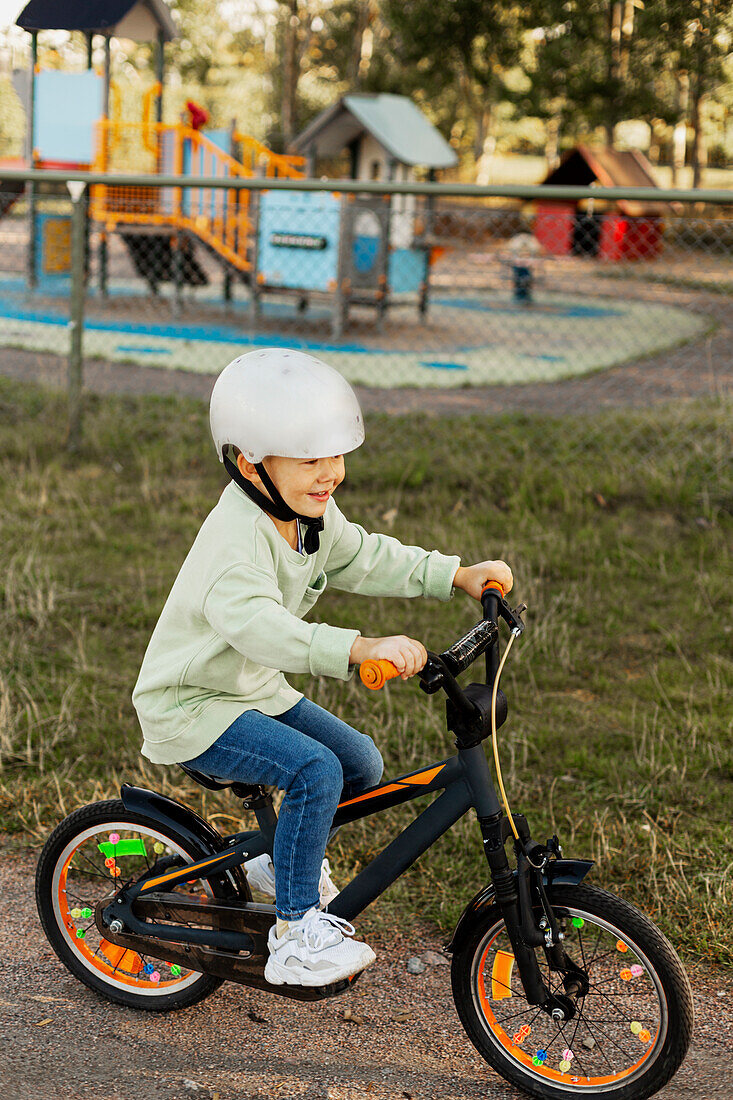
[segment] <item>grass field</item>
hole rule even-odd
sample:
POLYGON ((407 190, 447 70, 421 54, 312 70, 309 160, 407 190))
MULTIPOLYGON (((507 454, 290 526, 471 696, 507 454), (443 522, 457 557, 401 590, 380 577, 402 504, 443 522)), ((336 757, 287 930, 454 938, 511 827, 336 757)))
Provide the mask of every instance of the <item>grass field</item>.
MULTIPOLYGON (((644 906, 688 956, 733 966, 731 670, 731 559, 730 409, 721 401, 645 413, 610 413, 572 424, 514 416, 498 419, 371 418, 366 447, 349 458, 339 505, 366 526, 473 559, 504 557, 514 567, 516 600, 528 603, 527 632, 512 653, 502 681, 512 707, 500 741, 512 809, 526 811, 539 839, 557 829, 568 855, 596 858, 593 878, 644 906)), ((86 801, 115 794, 124 779, 151 785, 205 810, 224 831, 240 826, 236 800, 206 796, 173 769, 152 766, 139 756, 140 733, 129 697, 145 646, 181 561, 224 483, 209 440, 205 408, 191 400, 87 397, 84 450, 74 458, 63 451, 65 409, 62 397, 0 379, 0 494, 2 505, 0 636, 0 822, 9 843, 37 847, 61 816, 86 801)), ((399 680, 378 696, 352 682, 293 680, 315 700, 376 737, 392 776, 451 754, 440 701, 399 680)), ((383 897, 364 922, 428 917, 447 929, 486 876, 477 824, 468 816, 383 897)), ((371 634, 409 633, 439 650, 479 618, 478 607, 461 594, 448 604, 370 599, 329 592, 317 606, 318 617, 371 634)), ((423 800, 341 830, 331 855, 339 878, 362 863, 417 811, 423 800)))

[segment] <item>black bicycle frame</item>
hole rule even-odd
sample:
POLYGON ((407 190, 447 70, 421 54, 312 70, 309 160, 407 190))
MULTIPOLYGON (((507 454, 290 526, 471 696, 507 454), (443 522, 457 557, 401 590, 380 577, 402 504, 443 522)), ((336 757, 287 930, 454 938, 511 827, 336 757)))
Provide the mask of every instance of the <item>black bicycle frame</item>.
MULTIPOLYGON (((502 614, 517 633, 522 626, 517 612, 512 612, 496 592, 488 591, 482 597, 486 620, 442 656, 431 655, 421 677, 422 686, 430 695, 441 686, 448 695, 448 725, 456 735, 457 753, 450 758, 379 785, 341 802, 333 819, 333 828, 358 820, 426 794, 443 792, 348 884, 329 905, 329 913, 352 921, 471 808, 476 811, 491 878, 491 900, 499 906, 529 1003, 567 1011, 567 1004, 549 992, 542 978, 534 948, 543 946, 552 951, 556 969, 566 969, 560 935, 543 886, 563 872, 579 882, 590 867, 590 862, 557 860, 560 849, 556 839, 544 846, 532 842, 521 814, 515 818, 523 831, 514 843, 518 869, 512 870, 504 847, 510 833, 491 776, 482 743, 488 733, 490 687, 497 669, 497 614, 502 614), (486 651, 487 685, 471 684, 463 692, 452 675, 475 658, 477 646, 486 651), (540 926, 533 913, 538 905, 547 918, 540 926)), ((260 829, 221 838, 201 819, 178 804, 150 791, 125 785, 121 793, 126 806, 189 834, 208 855, 184 867, 153 872, 123 887, 103 911, 105 927, 117 918, 130 933, 176 943, 235 952, 247 949, 247 932, 218 927, 195 927, 158 923, 135 916, 133 905, 139 898, 144 908, 156 910, 155 898, 182 882, 228 875, 235 909, 242 882, 240 866, 247 860, 272 849, 277 820, 270 796, 259 788, 241 788, 245 807, 255 812, 260 829)), ((502 712, 496 723, 500 725, 506 714, 506 701, 501 697, 502 712)))

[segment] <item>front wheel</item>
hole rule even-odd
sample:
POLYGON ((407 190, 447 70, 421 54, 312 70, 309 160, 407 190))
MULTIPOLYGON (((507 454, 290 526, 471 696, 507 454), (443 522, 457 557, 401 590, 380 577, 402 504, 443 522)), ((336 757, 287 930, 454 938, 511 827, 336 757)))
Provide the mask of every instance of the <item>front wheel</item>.
MULTIPOLYGON (((564 938, 563 945, 570 958, 588 974, 588 992, 576 1000, 574 1018, 557 1023, 538 1007, 527 1002, 500 910, 493 905, 452 959, 452 981, 455 1004, 464 1028, 481 1055, 502 1076, 529 1095, 544 1100, 567 1100, 569 1096, 604 1097, 614 1100, 644 1100, 659 1090, 674 1074, 685 1057, 692 1031, 693 1011, 690 984, 672 945, 647 917, 626 902, 594 886, 552 886, 550 900, 564 938)), ((562 974, 550 970, 543 951, 536 952, 545 983, 553 993, 563 994, 562 974)))
MULTIPOLYGON (((56 954, 76 978, 113 1001, 145 1010, 162 1011, 186 1007, 198 1002, 218 988, 222 979, 165 961, 165 956, 147 956, 111 943, 99 931, 95 922, 96 906, 113 897, 121 883, 148 874, 189 864, 208 855, 154 820, 126 810, 121 800, 111 800, 81 807, 60 823, 48 840, 40 856, 36 874, 36 902, 43 929, 56 954)), ((221 878, 177 885, 176 891, 204 898, 224 895, 221 878)))

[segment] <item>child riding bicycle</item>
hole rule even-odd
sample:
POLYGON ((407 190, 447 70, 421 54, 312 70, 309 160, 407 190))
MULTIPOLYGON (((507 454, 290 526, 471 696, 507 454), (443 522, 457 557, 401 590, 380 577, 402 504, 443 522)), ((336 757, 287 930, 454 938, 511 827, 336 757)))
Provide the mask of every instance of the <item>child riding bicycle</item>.
POLYGON ((302 672, 348 679, 354 666, 368 659, 392 661, 405 680, 421 670, 428 656, 422 642, 403 636, 364 638, 358 630, 302 621, 327 586, 369 595, 432 596, 446 601, 458 587, 477 599, 489 579, 511 590, 512 572, 503 561, 485 561, 464 569, 459 558, 402 544, 393 537, 368 532, 343 516, 332 498, 345 476, 344 456, 364 442, 363 418, 355 394, 340 374, 316 358, 293 350, 265 349, 233 359, 217 379, 211 396, 210 424, 217 453, 232 479, 201 527, 175 581, 146 650, 132 697, 144 735, 143 754, 155 763, 182 764, 219 779, 274 786, 284 791, 272 853, 246 864, 249 882, 276 897, 276 924, 270 929, 265 977, 273 984, 326 985, 358 973, 376 959, 370 946, 353 938, 354 927, 324 909, 337 893, 324 855, 337 803, 379 783, 383 761, 374 741, 307 699, 288 684, 283 673, 302 672))

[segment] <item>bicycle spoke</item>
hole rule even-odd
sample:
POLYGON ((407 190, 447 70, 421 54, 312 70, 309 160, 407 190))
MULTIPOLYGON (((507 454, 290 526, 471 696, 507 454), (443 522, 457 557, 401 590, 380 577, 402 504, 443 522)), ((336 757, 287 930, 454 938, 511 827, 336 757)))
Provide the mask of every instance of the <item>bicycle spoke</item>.
POLYGON ((595 1045, 605 1060, 612 1074, 615 1073, 614 1068, 603 1047, 598 1041, 598 1037, 594 1033, 587 1020, 584 1020, 586 1026, 592 1038, 594 1039, 595 1045))
POLYGON ((633 1058, 633 1054, 631 1054, 615 1040, 613 1036, 607 1032, 599 1021, 595 1020, 594 1024, 599 1028, 604 1039, 605 1040, 611 1043, 623 1054, 625 1059, 629 1059, 633 1058))

